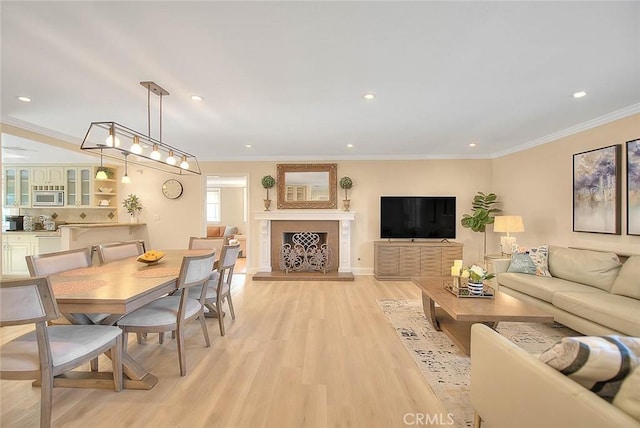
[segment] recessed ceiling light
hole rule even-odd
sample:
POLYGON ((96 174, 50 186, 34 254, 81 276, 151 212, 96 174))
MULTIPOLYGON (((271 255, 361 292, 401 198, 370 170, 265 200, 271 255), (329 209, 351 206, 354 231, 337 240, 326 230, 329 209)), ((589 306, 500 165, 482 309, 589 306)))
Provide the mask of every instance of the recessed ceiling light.
POLYGON ((363 96, 363 98, 367 100, 371 100, 375 99, 376 95, 372 93, 368 93, 363 96))
POLYGON ((204 98, 198 95, 192 95, 191 98, 192 100, 197 101, 202 101, 203 99, 204 98))
POLYGON ((476 147, 476 143, 469 143, 469 147, 476 147))
POLYGON ((581 98, 587 95, 585 91, 580 91, 573 94, 574 99, 575 98, 581 98))
POLYGON ((353 148, 353 144, 350 143, 346 145, 348 148, 353 148))
POLYGON ((24 96, 18 96, 17 98, 21 101, 26 102, 30 102, 32 101, 31 98, 24 96))
POLYGON ((246 144, 245 147, 248 148, 252 148, 252 145, 250 144, 246 144))

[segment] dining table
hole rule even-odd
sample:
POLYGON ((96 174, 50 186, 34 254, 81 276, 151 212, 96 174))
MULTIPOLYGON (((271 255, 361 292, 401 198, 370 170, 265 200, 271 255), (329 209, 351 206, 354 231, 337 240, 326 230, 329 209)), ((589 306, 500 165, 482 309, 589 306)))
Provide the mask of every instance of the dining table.
MULTIPOLYGON (((211 250, 196 250, 177 249, 164 251, 164 257, 154 263, 145 263, 138 261, 136 257, 126 258, 100 265, 60 272, 49 276, 59 310, 73 323, 88 323, 92 319, 97 323, 105 325, 115 325, 121 317, 137 309, 158 298, 176 290, 179 273, 184 256, 204 254, 211 250), (86 316, 74 316, 74 314, 83 314, 86 316)), ((114 388, 111 373, 72 371, 56 377, 53 386, 68 387, 114 388)), ((157 377, 150 373, 127 352, 123 352, 123 366, 124 380, 123 385, 125 389, 152 389, 158 381, 157 377)))

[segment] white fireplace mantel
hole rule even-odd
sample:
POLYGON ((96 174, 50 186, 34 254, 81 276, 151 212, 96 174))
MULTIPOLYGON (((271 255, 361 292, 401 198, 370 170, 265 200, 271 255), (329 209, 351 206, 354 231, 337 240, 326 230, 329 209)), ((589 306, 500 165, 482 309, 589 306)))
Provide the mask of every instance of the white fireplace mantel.
POLYGON ((259 221, 259 270, 263 272, 271 272, 271 221, 283 220, 298 221, 328 220, 339 221, 339 262, 338 273, 352 273, 350 252, 351 246, 351 222, 355 220, 355 212, 350 211, 318 210, 276 210, 274 211, 262 211, 254 213, 254 218, 259 221))

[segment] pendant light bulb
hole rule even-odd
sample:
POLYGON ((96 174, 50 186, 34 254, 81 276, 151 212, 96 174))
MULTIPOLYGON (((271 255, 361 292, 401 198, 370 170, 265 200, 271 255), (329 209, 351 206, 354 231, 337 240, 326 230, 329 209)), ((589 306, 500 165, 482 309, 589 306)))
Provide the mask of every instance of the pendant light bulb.
POLYGON ((114 125, 109 128, 109 134, 105 141, 106 146, 111 147, 118 147, 120 146, 120 142, 116 135, 115 129, 114 125))
POLYGON ((108 178, 108 177, 104 169, 101 166, 98 171, 95 178, 97 179, 95 180, 107 180, 108 178))
POLYGON ((130 184, 131 182, 131 178, 125 173, 122 178, 121 181, 122 184, 130 184))
POLYGON ((159 150, 158 149, 158 145, 154 143, 152 152, 150 154, 151 159, 155 160, 157 161, 161 159, 161 154, 159 150))
POLYGON ((166 160, 166 163, 170 165, 175 165, 176 163, 176 159, 174 158, 174 154, 172 150, 171 151, 170 149, 169 154, 166 160))
POLYGON ((189 164, 187 161, 186 155, 183 155, 181 159, 180 168, 184 169, 188 169, 189 168, 189 164))
POLYGON ((133 143, 130 149, 131 152, 135 154, 141 154, 143 151, 143 149, 141 145, 140 144, 139 138, 138 136, 134 136, 133 139, 133 143))

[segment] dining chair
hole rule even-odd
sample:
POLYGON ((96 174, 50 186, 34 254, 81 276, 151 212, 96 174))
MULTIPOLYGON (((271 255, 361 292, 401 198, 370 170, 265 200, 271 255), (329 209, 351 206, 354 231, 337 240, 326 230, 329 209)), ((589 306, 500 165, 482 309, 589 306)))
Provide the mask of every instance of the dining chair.
POLYGON ((107 263, 118 260, 131 257, 136 257, 144 253, 144 246, 143 241, 134 240, 136 241, 116 242, 117 243, 99 244, 97 247, 98 258, 101 264, 107 263))
MULTIPOLYGON (((183 258, 177 281, 177 293, 159 298, 136 310, 122 317, 116 324, 126 333, 162 333, 170 331, 176 332, 179 363, 181 376, 185 376, 187 371, 184 344, 184 324, 193 319, 199 319, 207 348, 211 346, 204 316, 204 302, 205 294, 203 285, 208 281, 215 258, 215 252, 210 252, 202 255, 187 256, 183 258), (191 298, 188 290, 193 287, 198 287, 201 291, 198 298, 191 298)), ((126 351, 126 337, 122 348, 126 351)))
POLYGON ((41 396, 40 427, 47 428, 51 426, 54 377, 95 359, 103 353, 108 352, 112 362, 112 373, 115 391, 121 391, 123 384, 122 347, 122 330, 113 326, 75 325, 47 326, 47 321, 55 319, 60 316, 51 285, 47 277, 40 276, 26 279, 6 280, 0 281, 0 327, 35 324, 35 330, 18 337, 0 346, 0 378, 8 380, 38 380, 41 384, 41 396))
POLYGON ((216 254, 220 254, 223 245, 227 244, 229 239, 228 237, 190 237, 189 242, 189 250, 206 250, 211 249, 215 250, 216 254))
MULTIPOLYGON (((224 319, 224 314, 222 310, 222 304, 227 300, 232 319, 235 320, 235 314, 231 296, 231 284, 233 276, 234 268, 240 252, 240 244, 236 242, 235 244, 223 245, 216 271, 212 272, 209 279, 205 285, 206 291, 204 303, 209 312, 204 316, 216 314, 218 319, 221 336, 225 335, 224 319)), ((194 287, 189 292, 191 297, 194 298, 202 291, 194 287)))

